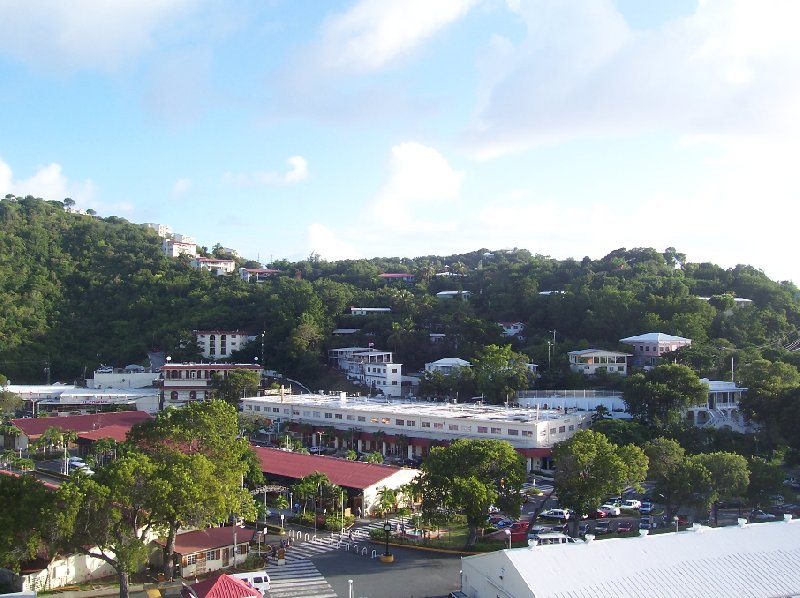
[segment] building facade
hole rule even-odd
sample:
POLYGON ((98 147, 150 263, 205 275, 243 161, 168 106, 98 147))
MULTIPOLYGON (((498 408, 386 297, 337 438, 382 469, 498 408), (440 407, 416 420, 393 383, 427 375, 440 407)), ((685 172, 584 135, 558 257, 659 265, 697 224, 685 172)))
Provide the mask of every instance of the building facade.
POLYGON ((573 371, 589 376, 595 375, 599 369, 624 376, 627 375, 627 360, 633 355, 626 353, 596 349, 583 349, 585 350, 572 351, 568 353, 570 368, 573 371))
POLYGON ((443 358, 433 362, 425 363, 425 371, 431 373, 436 372, 440 372, 445 375, 449 375, 459 368, 471 368, 472 366, 470 362, 459 358, 443 358))
POLYGON ((455 404, 429 401, 395 400, 391 401, 347 396, 341 393, 337 396, 315 394, 251 397, 242 399, 241 409, 244 414, 262 420, 266 426, 293 430, 311 437, 305 439, 315 446, 317 442, 317 434, 332 429, 339 432, 334 441, 336 449, 344 444, 360 452, 380 451, 383 455, 393 455, 410 459, 427 455, 431 446, 448 443, 460 438, 481 438, 507 441, 526 458, 528 470, 549 469, 553 443, 570 438, 577 430, 589 426, 591 413, 569 413, 552 410, 472 404, 455 404))
POLYGON ((366 387, 382 393, 386 396, 398 397, 402 392, 402 364, 393 362, 393 352, 377 350, 371 347, 345 347, 328 350, 328 360, 330 365, 344 372, 348 379, 356 385, 366 387))
POLYGON ((743 393, 748 389, 739 387, 733 381, 714 381, 706 379, 700 379, 708 388, 708 394, 705 400, 689 407, 685 414, 686 421, 700 427, 727 428, 737 432, 743 433, 749 430, 749 426, 745 421, 740 409, 740 403, 743 393))
POLYGON ((161 369, 161 401, 163 406, 181 406, 195 400, 207 400, 211 398, 211 386, 214 374, 218 374, 225 377, 233 370, 247 370, 257 372, 259 377, 263 376, 263 370, 260 365, 248 364, 201 364, 189 363, 173 364, 165 364, 161 369))
POLYGON ((195 257, 190 263, 191 266, 197 269, 206 270, 215 275, 227 275, 235 271, 236 265, 234 259, 219 258, 195 257))
POLYGON ((650 367, 657 365, 662 355, 680 348, 691 344, 691 339, 660 333, 654 332, 641 335, 628 337, 619 340, 620 342, 633 346, 633 365, 643 367, 649 366, 650 367))
POLYGON ((198 347, 202 356, 207 359, 215 360, 228 358, 234 352, 240 350, 252 339, 248 334, 237 330, 230 331, 222 330, 194 330, 193 333, 197 340, 198 347))

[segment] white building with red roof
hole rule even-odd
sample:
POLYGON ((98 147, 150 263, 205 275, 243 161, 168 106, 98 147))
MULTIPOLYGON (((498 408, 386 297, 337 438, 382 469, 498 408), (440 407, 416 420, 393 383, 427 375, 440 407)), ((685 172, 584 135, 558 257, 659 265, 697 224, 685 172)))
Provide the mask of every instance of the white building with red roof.
MULTIPOLYGON (((243 563, 247 559, 249 552, 249 545, 256 531, 234 526, 214 527, 176 534, 174 552, 180 560, 181 577, 189 577, 199 575, 229 567, 243 563)), ((163 557, 163 551, 158 550, 153 553, 151 565, 161 565, 160 561, 163 557)), ((166 544, 166 539, 161 539, 153 542, 162 547, 166 544)))
POLYGON ((260 461, 262 471, 267 479, 290 487, 297 480, 316 472, 324 473, 331 482, 343 488, 347 495, 347 504, 353 509, 362 508, 364 513, 369 513, 377 503, 379 491, 384 488, 395 490, 412 481, 418 474, 418 470, 388 465, 367 463, 332 457, 297 453, 272 448, 252 447, 260 461))
POLYGON ((271 277, 280 273, 280 270, 265 268, 239 268, 239 274, 241 279, 246 282, 264 282, 271 277))

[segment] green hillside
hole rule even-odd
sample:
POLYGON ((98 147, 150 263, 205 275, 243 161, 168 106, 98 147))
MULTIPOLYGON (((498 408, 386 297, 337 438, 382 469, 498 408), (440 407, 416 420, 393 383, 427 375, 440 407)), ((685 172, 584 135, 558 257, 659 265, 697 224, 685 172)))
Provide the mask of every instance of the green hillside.
MULTIPOLYGON (((314 387, 324 374, 325 352, 329 347, 372 343, 394 352, 406 371, 421 368, 426 361, 449 355, 470 359, 486 344, 511 342, 547 371, 542 384, 563 385, 577 384, 566 371, 566 351, 588 347, 619 348, 618 338, 655 331, 693 338, 692 352, 679 357, 703 375, 729 376, 731 357, 743 363, 765 358, 798 367, 799 355, 785 349, 800 338, 800 299, 794 284, 774 282, 757 269, 746 265, 727 270, 709 263, 688 263, 676 250, 619 249, 598 260, 558 260, 519 249, 497 251, 484 249, 462 255, 329 262, 312 255, 302 262, 277 261, 270 265, 282 273, 266 283, 243 283, 237 276, 219 277, 190 268, 186 260, 163 257, 158 236, 148 229, 116 217, 102 218, 67 211, 61 202, 9 196, 0 202, 0 372, 15 382, 44 382, 48 363, 53 380, 73 381, 103 362, 117 366, 144 362, 146 350, 162 349, 178 360, 194 357, 190 335, 195 328, 241 329, 258 336, 264 330, 264 363, 314 387), (503 340, 497 321, 520 321, 526 325, 523 339, 503 340), (349 306, 392 307, 390 315, 351 316, 349 306), (379 279, 381 272, 408 272, 416 275, 414 284, 379 279), (436 299, 436 291, 461 290, 473 293, 468 301, 436 299), (332 337, 333 328, 359 328, 354 336, 332 337), (750 306, 734 307, 734 297, 752 299, 750 306), (446 334, 442 343, 430 343, 429 333, 446 334)), ((260 342, 238 357, 249 360, 263 352, 260 342)))

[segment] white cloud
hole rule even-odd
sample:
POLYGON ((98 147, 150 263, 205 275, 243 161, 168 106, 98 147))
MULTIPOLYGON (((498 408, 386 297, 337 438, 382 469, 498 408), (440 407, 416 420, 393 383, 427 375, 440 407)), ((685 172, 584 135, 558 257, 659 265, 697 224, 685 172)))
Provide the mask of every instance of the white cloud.
POLYGON ((328 20, 322 28, 322 39, 319 45, 318 52, 323 64, 330 69, 362 72, 375 71, 411 52, 441 29, 465 15, 477 0, 406 0, 399 2, 392 0, 362 0, 349 10, 328 20))
POLYGON ((660 30, 638 32, 631 29, 610 0, 567 0, 560 2, 533 0, 519 4, 519 13, 528 28, 526 40, 516 45, 493 43, 483 60, 484 86, 480 92, 483 101, 465 137, 474 155, 487 158, 544 144, 588 136, 670 129, 680 134, 749 135, 771 134, 781 130, 786 119, 796 120, 800 83, 792 74, 800 70, 800 46, 791 25, 800 19, 800 4, 791 0, 767 0, 756 4, 746 0, 709 0, 698 5, 693 15, 671 21, 660 30))
POLYGON ((175 20, 198 4, 189 0, 117 0, 110 2, 103 0, 38 0, 34 2, 0 2, 0 55, 5 55, 47 71, 59 73, 64 70, 83 69, 112 70, 136 57, 153 46, 156 31, 175 26, 175 20))
POLYGON ((183 195, 192 188, 192 183, 190 179, 184 178, 178 178, 174 184, 172 191, 173 195, 183 195))
POLYGON ((94 184, 90 179, 80 182, 71 181, 64 176, 61 165, 56 162, 39 168, 32 176, 26 179, 14 179, 11 167, 0 159, 0 196, 11 194, 22 196, 30 195, 48 200, 60 201, 68 197, 84 207, 94 207, 94 184))
POLYGON ((322 224, 315 223, 308 226, 308 242, 310 249, 309 253, 313 252, 319 254, 322 259, 333 261, 347 259, 360 259, 364 257, 356 248, 355 246, 344 239, 337 233, 335 233, 322 224))
POLYGON ((301 182, 307 179, 309 174, 307 160, 301 156, 293 156, 287 159, 288 168, 284 173, 261 171, 250 173, 233 173, 229 172, 225 173, 224 178, 225 182, 239 186, 251 186, 259 184, 276 185, 287 185, 301 182))

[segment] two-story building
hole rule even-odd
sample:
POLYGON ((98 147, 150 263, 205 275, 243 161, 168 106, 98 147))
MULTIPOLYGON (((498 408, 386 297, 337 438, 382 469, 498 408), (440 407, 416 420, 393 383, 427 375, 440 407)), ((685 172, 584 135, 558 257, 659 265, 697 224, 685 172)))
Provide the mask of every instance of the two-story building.
POLYGON ((700 379, 708 388, 708 395, 704 400, 690 406, 686 411, 685 415, 686 421, 700 427, 727 428, 740 433, 749 431, 750 427, 745 421, 740 409, 740 402, 743 394, 748 389, 737 386, 734 381, 717 381, 705 379, 700 379))
POLYGON ((236 264, 233 259, 225 258, 218 258, 196 257, 190 261, 190 265, 197 269, 206 270, 218 276, 231 274, 236 269, 236 264))
POLYGON ((366 387, 389 396, 397 397, 402 393, 402 364, 393 362, 393 353, 388 351, 382 351, 369 347, 346 347, 328 350, 328 360, 330 365, 344 372, 349 380, 357 385, 366 387))
POLYGON ((448 290, 435 293, 438 299, 450 300, 451 299, 459 299, 464 300, 468 299, 473 294, 469 291, 453 290, 448 290))
POLYGON ((383 273, 379 275, 379 278, 387 282, 397 281, 402 282, 409 283, 413 283, 415 279, 415 275, 410 273, 383 273))
POLYGON ((447 376, 451 374, 456 370, 462 368, 471 368, 472 366, 470 362, 459 358, 442 358, 436 361, 425 364, 425 371, 430 373, 439 372, 447 376))
POLYGON ((251 397, 242 399, 241 408, 245 415, 261 419, 264 425, 286 428, 306 437, 302 438, 315 446, 317 435, 332 428, 337 431, 333 444, 338 448, 346 444, 361 452, 379 451, 383 454, 411 458, 427 455, 431 446, 448 443, 460 438, 487 438, 507 441, 526 458, 529 470, 550 468, 551 448, 555 442, 568 439, 579 429, 590 426, 590 412, 564 412, 543 409, 473 404, 455 404, 431 401, 374 399, 363 397, 349 397, 341 393, 337 396, 315 394, 251 397))
POLYGON ((633 346, 633 365, 643 367, 657 365, 662 355, 688 345, 692 343, 691 339, 657 332, 653 332, 635 336, 627 337, 620 340, 620 342, 633 346))
POLYGON ((581 373, 587 376, 592 376, 596 374, 598 370, 603 370, 607 372, 625 376, 627 375, 627 360, 633 355, 626 353, 591 348, 582 350, 572 351, 568 353, 570 369, 575 372, 581 373))
POLYGON ((259 373, 259 378, 263 376, 263 370, 260 364, 251 364, 187 363, 173 364, 169 363, 161 367, 161 399, 163 406, 181 406, 191 401, 211 399, 211 386, 214 374, 218 374, 225 377, 234 370, 247 370, 259 373))
POLYGON ((361 316, 372 315, 386 314, 391 313, 391 307, 354 307, 350 306, 351 315, 361 316))
POLYGON ((507 337, 513 337, 522 339, 524 330, 524 323, 520 322, 513 322, 508 321, 504 322, 497 322, 497 324, 502 330, 503 335, 507 337))

